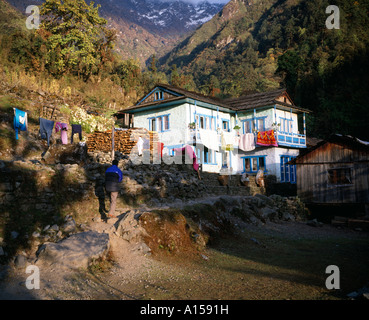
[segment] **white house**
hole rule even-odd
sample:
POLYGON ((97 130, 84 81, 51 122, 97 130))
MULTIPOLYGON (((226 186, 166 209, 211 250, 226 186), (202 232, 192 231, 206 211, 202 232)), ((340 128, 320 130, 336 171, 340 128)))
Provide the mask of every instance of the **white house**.
POLYGON ((301 148, 306 148, 306 138, 305 115, 309 110, 295 106, 285 90, 281 89, 264 93, 251 94, 240 98, 221 100, 164 84, 160 84, 155 87, 135 105, 120 111, 115 115, 134 114, 134 126, 144 128, 158 133, 160 141, 164 144, 164 152, 173 155, 173 149, 189 145, 193 146, 197 157, 203 171, 230 174, 239 174, 246 172, 252 175, 261 169, 267 174, 274 174, 279 182, 296 182, 295 167, 286 163, 298 155, 301 148), (261 145, 262 139, 274 136, 275 140, 273 145, 261 145), (247 149, 242 142, 248 141, 247 149))

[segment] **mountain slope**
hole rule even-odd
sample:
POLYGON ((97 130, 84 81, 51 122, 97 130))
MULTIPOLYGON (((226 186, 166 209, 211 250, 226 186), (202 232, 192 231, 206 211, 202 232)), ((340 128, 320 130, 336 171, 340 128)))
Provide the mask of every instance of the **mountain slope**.
POLYGON ((9 34, 13 33, 17 31, 25 31, 26 27, 25 23, 26 19, 18 10, 11 5, 5 1, 1 1, 0 20, 0 27, 2 31, 1 34, 9 34))
POLYGON ((315 111, 308 118, 309 134, 323 138, 328 135, 335 132, 354 135, 365 140, 369 140, 369 134, 366 128, 369 118, 367 110, 367 97, 369 93, 369 35, 369 0, 337 0, 333 2, 340 8, 340 29, 327 29, 326 24, 327 17, 326 8, 332 3, 327 0, 232 0, 211 20, 198 29, 171 52, 159 60, 163 70, 170 74, 172 64, 176 64, 179 72, 192 75, 197 86, 204 94, 219 93, 224 96, 237 96, 252 91, 264 91, 282 85, 287 87, 289 93, 296 104, 315 111))
MULTIPOLYGON (((207 21, 223 7, 223 4, 215 3, 211 3, 204 1, 197 4, 183 1, 141 0, 97 0, 93 3, 101 5, 99 12, 104 18, 108 20, 108 25, 117 30, 117 52, 121 55, 123 59, 138 58, 142 64, 152 55, 158 53, 165 52, 172 49, 181 36, 187 32, 193 30, 201 24, 207 21)), ((23 13, 28 5, 41 5, 43 1, 37 0, 8 0, 23 13)))
POLYGON ((204 93, 209 93, 212 86, 220 86, 224 94, 235 95, 243 93, 244 81, 249 81, 248 90, 276 88, 279 84, 277 78, 273 76, 275 69, 274 56, 268 57, 264 67, 259 73, 269 74, 269 82, 255 73, 255 68, 261 68, 259 55, 252 34, 255 25, 271 7, 276 4, 277 0, 254 1, 250 0, 232 0, 216 15, 209 21, 200 27, 191 35, 183 41, 173 50, 159 59, 162 69, 167 70, 174 64, 180 68, 182 72, 194 74, 196 84, 204 89, 204 93), (223 80, 223 87, 218 83, 223 80))

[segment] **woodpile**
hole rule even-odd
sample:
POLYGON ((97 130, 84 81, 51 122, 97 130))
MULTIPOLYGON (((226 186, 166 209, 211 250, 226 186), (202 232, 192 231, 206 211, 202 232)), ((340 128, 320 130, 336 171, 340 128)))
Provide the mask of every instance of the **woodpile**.
MULTIPOLYGON (((129 155, 134 147, 135 147, 140 136, 143 140, 148 139, 149 143, 150 152, 153 154, 158 151, 158 147, 159 139, 157 133, 152 131, 149 131, 143 128, 131 128, 133 129, 119 130, 115 129, 114 136, 114 150, 123 153, 121 154, 129 155)), ((112 148, 112 129, 104 132, 96 131, 92 134, 88 136, 86 144, 87 144, 87 152, 99 151, 106 152, 111 152, 112 148)), ((144 144, 143 150, 148 150, 147 145, 148 144, 144 144)))
POLYGON ((69 119, 67 118, 65 114, 64 114, 60 111, 60 107, 56 106, 48 106, 46 105, 42 107, 40 111, 40 117, 46 119, 54 121, 64 122, 65 123, 69 123, 69 119))

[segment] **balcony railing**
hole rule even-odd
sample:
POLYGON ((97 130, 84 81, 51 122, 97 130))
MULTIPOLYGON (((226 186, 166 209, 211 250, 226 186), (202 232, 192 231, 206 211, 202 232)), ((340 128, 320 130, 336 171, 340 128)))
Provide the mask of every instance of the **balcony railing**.
POLYGON ((278 145, 302 148, 306 148, 306 135, 302 134, 294 133, 283 132, 277 131, 277 141, 278 145))
MULTIPOLYGON (((278 146, 285 146, 301 148, 306 148, 306 135, 302 134, 294 133, 283 132, 277 131, 276 134, 278 146)), ((197 143, 201 144, 202 143, 201 139, 200 134, 199 132, 193 129, 189 129, 189 139, 187 143, 193 145, 197 143)), ((221 135, 216 133, 216 131, 214 131, 214 136, 218 136, 217 137, 219 144, 220 147, 221 145, 221 135)), ((237 136, 237 132, 235 130, 234 132, 235 136, 237 136)), ((233 146, 236 148, 239 146, 235 145, 233 146)))

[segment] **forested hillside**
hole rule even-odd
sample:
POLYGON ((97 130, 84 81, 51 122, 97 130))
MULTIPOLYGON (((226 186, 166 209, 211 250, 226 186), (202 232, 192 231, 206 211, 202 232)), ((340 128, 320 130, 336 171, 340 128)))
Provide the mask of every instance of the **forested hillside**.
POLYGON ((281 86, 286 86, 295 103, 315 112, 308 119, 308 134, 323 137, 333 132, 355 135, 364 139, 369 139, 369 134, 365 128, 369 118, 369 114, 366 100, 369 92, 368 59, 369 29, 369 0, 347 0, 330 1, 326 0, 247 0, 231 0, 218 15, 202 26, 169 54, 160 59, 162 69, 170 73, 173 68, 192 77, 196 87, 204 93, 222 96, 237 96, 254 91, 263 91, 281 86), (325 24, 329 14, 324 13, 329 5, 337 5, 340 10, 340 29, 328 29, 325 24))
POLYGON ((231 0, 218 15, 200 27, 170 53, 159 59, 153 55, 147 68, 143 69, 135 57, 125 60, 115 53, 116 31, 107 27, 107 21, 100 16, 100 8, 92 3, 88 5, 82 0, 64 0, 61 9, 53 4, 61 1, 48 0, 49 6, 43 6, 42 14, 46 16, 39 29, 28 30, 24 27, 26 17, 3 1, 0 17, 0 70, 3 80, 11 86, 22 85, 68 97, 102 110, 111 104, 120 110, 134 103, 158 82, 166 83, 218 97, 235 97, 255 91, 265 91, 284 86, 296 104, 313 111, 307 119, 308 135, 322 138, 332 133, 350 134, 369 141, 369 132, 366 128, 369 118, 367 99, 369 91, 369 61, 368 56, 369 34, 369 0, 335 0, 231 0), (325 12, 328 5, 336 4, 340 10, 340 29, 328 29, 325 24, 329 15, 325 12), (79 20, 73 14, 77 4, 83 8, 84 14, 79 20), (56 15, 64 17, 57 22, 51 18, 56 15))
POLYGON ((70 99, 77 104, 90 106, 99 109, 104 113, 106 108, 113 105, 117 109, 122 109, 136 102, 138 98, 157 82, 167 82, 166 76, 161 73, 142 70, 140 61, 134 57, 124 60, 114 50, 116 42, 116 30, 107 27, 107 21, 100 16, 99 6, 92 4, 88 5, 82 0, 71 0, 63 1, 47 0, 40 13, 44 16, 38 29, 28 30, 25 24, 27 17, 5 1, 1 2, 0 25, 5 27, 0 29, 0 67, 1 81, 8 88, 14 88, 18 90, 22 87, 38 92, 46 92, 70 99), (55 15, 60 18, 54 20, 55 15))

